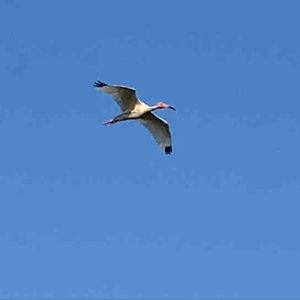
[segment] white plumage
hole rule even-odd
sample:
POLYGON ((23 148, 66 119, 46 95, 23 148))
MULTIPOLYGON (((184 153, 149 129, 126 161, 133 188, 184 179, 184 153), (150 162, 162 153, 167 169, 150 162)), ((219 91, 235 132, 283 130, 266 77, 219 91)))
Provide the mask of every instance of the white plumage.
POLYGON ((170 154, 172 151, 172 140, 169 125, 166 121, 162 119, 155 115, 152 111, 159 109, 163 109, 167 108, 175 110, 174 107, 163 102, 158 102, 156 105, 150 106, 146 104, 139 99, 136 94, 136 90, 130 87, 113 85, 109 85, 100 81, 96 81, 94 85, 96 88, 106 93, 111 95, 116 102, 120 107, 122 113, 114 118, 106 122, 105 125, 111 125, 118 122, 128 120, 133 120, 138 119, 142 125, 146 127, 160 146, 164 150, 166 154, 170 154))

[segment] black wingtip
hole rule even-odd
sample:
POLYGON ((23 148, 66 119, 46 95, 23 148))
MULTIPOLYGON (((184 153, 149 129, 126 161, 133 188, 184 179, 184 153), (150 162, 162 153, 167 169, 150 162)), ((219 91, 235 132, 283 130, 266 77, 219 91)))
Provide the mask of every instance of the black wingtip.
POLYGON ((166 148, 165 146, 165 153, 167 154, 171 154, 172 152, 172 147, 171 146, 167 146, 166 148))
POLYGON ((102 88, 103 87, 108 85, 98 80, 94 82, 94 87, 102 88))

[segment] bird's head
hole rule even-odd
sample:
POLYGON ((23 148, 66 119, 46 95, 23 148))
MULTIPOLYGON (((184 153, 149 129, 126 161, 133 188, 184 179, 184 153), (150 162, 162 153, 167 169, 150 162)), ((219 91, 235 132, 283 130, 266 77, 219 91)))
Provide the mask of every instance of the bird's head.
POLYGON ((172 106, 163 102, 158 102, 156 105, 157 109, 165 109, 167 108, 171 109, 175 111, 176 110, 175 107, 172 106))

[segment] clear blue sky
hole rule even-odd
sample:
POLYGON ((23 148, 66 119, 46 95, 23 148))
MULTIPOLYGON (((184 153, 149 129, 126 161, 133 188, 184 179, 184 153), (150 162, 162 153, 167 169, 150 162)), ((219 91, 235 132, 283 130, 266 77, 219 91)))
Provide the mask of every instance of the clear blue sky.
POLYGON ((300 299, 300 241, 299 237, 300 183, 300 34, 299 1, 2 1, 0 5, 0 246, 0 298, 127 298, 264 299, 287 298, 300 299), (175 106, 177 111, 162 111, 158 114, 170 122, 174 141, 174 153, 168 157, 158 148, 146 130, 136 122, 118 124, 108 128, 101 124, 118 113, 118 108, 111 99, 92 88, 96 79, 135 87, 141 99, 150 104, 163 100, 175 106))

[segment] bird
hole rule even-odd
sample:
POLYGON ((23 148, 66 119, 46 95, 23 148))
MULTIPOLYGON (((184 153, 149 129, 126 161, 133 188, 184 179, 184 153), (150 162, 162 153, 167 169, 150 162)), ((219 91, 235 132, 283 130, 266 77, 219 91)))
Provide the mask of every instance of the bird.
POLYGON ((164 150, 165 154, 172 154, 172 140, 170 128, 168 122, 154 114, 153 111, 161 109, 167 109, 176 110, 174 106, 165 103, 161 101, 152 106, 148 105, 139 99, 135 89, 131 87, 119 85, 111 85, 98 80, 94 82, 94 87, 98 90, 111 95, 120 108, 122 113, 104 123, 104 125, 112 125, 118 122, 129 120, 138 120, 151 134, 160 147, 164 150))

